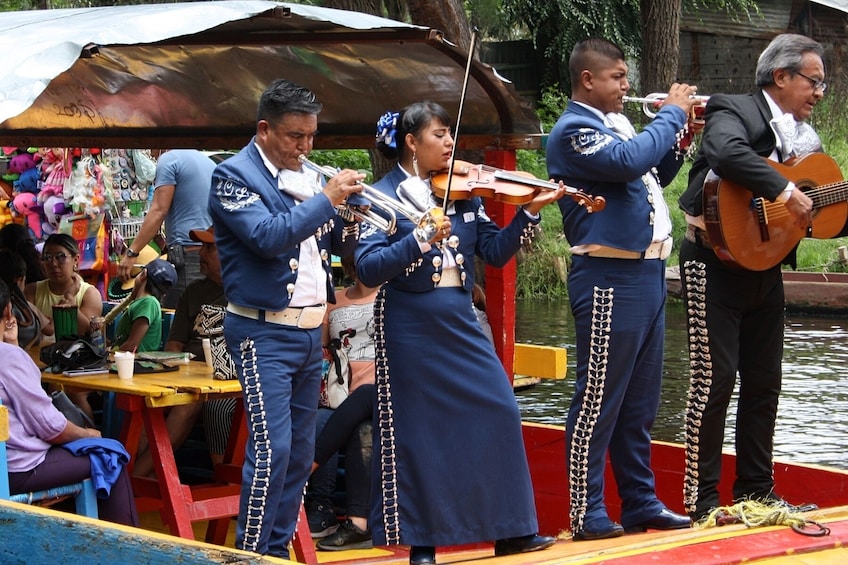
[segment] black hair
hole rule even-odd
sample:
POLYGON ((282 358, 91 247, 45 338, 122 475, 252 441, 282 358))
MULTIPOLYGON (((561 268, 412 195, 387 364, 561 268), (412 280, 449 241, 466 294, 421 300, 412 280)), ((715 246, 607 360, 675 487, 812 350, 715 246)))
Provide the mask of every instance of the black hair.
POLYGON ((598 37, 593 37, 578 42, 573 48, 569 60, 569 74, 573 89, 580 81, 580 74, 584 70, 596 71, 599 58, 611 61, 625 61, 625 55, 622 49, 614 43, 606 39, 598 37))
POLYGON ((57 245, 63 247, 69 251, 72 256, 76 256, 79 255, 79 249, 77 241, 72 236, 61 233, 53 233, 44 242, 45 249, 49 245, 57 245))
POLYGON ((434 119, 439 119, 446 127, 451 125, 451 117, 443 107, 435 102, 424 101, 411 104, 400 111, 397 120, 397 131, 395 137, 396 149, 389 146, 379 139, 377 143, 377 149, 386 157, 390 159, 402 159, 406 150, 405 136, 410 133, 417 138, 420 132, 434 119))
POLYGON ((257 121, 264 120, 273 124, 278 122, 285 114, 292 113, 311 114, 315 115, 321 112, 323 107, 314 94, 310 90, 284 79, 278 79, 269 85, 260 98, 257 111, 257 121))
POLYGON ((0 248, 9 249, 16 252, 23 258, 26 263, 26 276, 28 282, 36 282, 44 279, 45 275, 41 261, 40 254, 37 249, 29 229, 22 225, 11 223, 0 228, 0 248))
POLYGON ((0 310, 4 310, 10 302, 10 293, 9 288, 6 283, 0 280, 0 310))

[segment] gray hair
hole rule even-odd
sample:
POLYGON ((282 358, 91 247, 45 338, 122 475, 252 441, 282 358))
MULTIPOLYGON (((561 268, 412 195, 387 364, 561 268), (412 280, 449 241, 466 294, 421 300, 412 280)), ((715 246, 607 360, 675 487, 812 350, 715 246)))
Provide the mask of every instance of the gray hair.
POLYGON ((821 44, 807 36, 796 34, 782 34, 775 37, 759 57, 755 75, 757 87, 763 87, 774 83, 773 72, 779 69, 784 69, 793 73, 800 71, 804 54, 811 52, 816 54, 824 60, 824 50, 821 44))

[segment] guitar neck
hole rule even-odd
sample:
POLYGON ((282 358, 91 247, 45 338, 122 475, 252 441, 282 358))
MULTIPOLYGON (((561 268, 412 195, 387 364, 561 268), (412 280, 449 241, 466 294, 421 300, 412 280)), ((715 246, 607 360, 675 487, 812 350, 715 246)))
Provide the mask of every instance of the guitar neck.
POLYGON ((818 186, 804 193, 813 201, 813 209, 822 208, 840 202, 848 201, 848 182, 844 181, 818 186))

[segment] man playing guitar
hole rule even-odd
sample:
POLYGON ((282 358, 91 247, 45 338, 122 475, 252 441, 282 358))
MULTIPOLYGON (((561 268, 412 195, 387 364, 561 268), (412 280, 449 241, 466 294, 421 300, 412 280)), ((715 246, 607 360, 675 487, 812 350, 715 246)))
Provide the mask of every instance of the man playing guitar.
MULTIPOLYGON (((732 500, 747 498, 788 506, 774 491, 772 457, 774 428, 781 385, 784 317, 784 295, 780 261, 753 269, 742 266, 720 248, 717 256, 710 238, 716 231, 716 200, 705 197, 704 185, 709 171, 752 192, 753 197, 778 208, 771 215, 782 215, 798 236, 789 248, 789 252, 808 231, 812 220, 813 200, 767 161, 785 162, 821 145, 806 121, 826 89, 822 45, 802 35, 786 34, 775 37, 759 58, 756 73, 756 91, 748 95, 711 95, 705 114, 706 122, 701 147, 690 172, 689 185, 678 203, 687 216, 688 230, 680 252, 681 273, 689 309, 690 355, 690 386, 686 417, 686 472, 684 494, 686 510, 695 521, 705 518, 719 505, 729 503, 729 496, 720 500, 718 488, 726 414, 738 371, 740 384, 736 424, 737 467, 732 500)), ((732 216, 750 214, 751 199, 741 198, 736 210, 726 211, 732 216)), ((770 236, 766 229, 747 242, 752 247, 770 236)))

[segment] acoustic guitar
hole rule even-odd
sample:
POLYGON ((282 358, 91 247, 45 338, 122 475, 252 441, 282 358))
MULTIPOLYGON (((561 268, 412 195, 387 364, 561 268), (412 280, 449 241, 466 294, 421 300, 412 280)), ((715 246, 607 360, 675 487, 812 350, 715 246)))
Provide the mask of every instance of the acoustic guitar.
POLYGON ((804 229, 795 225, 789 212, 782 202, 770 202, 764 198, 755 196, 747 188, 719 177, 710 171, 704 183, 704 218, 710 243, 717 256, 726 264, 754 271, 764 271, 779 264, 804 237, 823 239, 833 238, 842 230, 848 218, 848 187, 837 164, 825 153, 813 153, 783 164, 767 160, 770 165, 804 192, 813 202, 811 229, 804 229))

